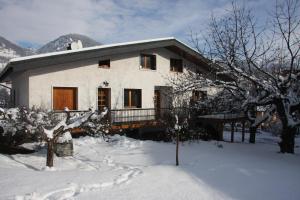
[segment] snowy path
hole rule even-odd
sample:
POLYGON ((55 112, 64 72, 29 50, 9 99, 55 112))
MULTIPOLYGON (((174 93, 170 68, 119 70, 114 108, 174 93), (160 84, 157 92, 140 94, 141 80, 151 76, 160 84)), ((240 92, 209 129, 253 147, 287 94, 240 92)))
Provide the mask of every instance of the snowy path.
POLYGON ((295 155, 285 155, 276 153, 278 149, 275 138, 269 135, 262 135, 258 140, 258 145, 221 142, 222 148, 218 147, 219 143, 213 142, 185 143, 180 146, 180 167, 174 166, 174 155, 175 145, 171 143, 163 143, 148 141, 140 141, 118 136, 114 137, 114 142, 106 143, 100 139, 87 137, 74 140, 75 153, 74 157, 64 158, 55 158, 55 171, 44 170, 45 158, 45 152, 43 151, 30 155, 16 155, 12 156, 0 155, 0 199, 35 200, 100 199, 128 199, 132 200, 145 199, 229 199, 283 199, 296 200, 300 199, 300 169, 300 152, 298 147, 295 155))
MULTIPOLYGON (((76 153, 73 158, 66 158, 62 160, 71 161, 73 166, 77 169, 88 171, 94 171, 102 173, 110 174, 110 178, 111 180, 88 183, 84 184, 76 182, 71 182, 60 188, 44 193, 34 192, 28 193, 24 195, 18 195, 14 198, 17 200, 40 200, 55 199, 60 200, 71 199, 83 193, 93 192, 102 190, 106 188, 119 186, 123 184, 128 184, 132 179, 141 174, 142 174, 142 170, 140 168, 133 166, 125 165, 121 163, 116 163, 110 155, 107 155, 107 150, 105 153, 96 151, 98 150, 95 147, 91 145, 88 150, 87 154, 76 153)), ((79 152, 82 151, 86 151, 86 143, 81 144, 81 141, 78 141, 79 152)), ((28 169, 32 169, 39 170, 33 166, 29 166, 21 161, 18 161, 23 167, 27 167, 28 169)), ((49 171, 51 173, 55 173, 58 169, 55 168, 53 172, 49 171)), ((102 145, 109 146, 100 140, 102 145)), ((89 138, 94 142, 94 138, 89 138)), ((17 159, 13 158, 11 159, 17 161, 17 159)), ((104 150, 105 148, 101 149, 104 150)))
POLYGON ((51 191, 45 194, 39 194, 35 192, 21 196, 16 196, 15 200, 40 200, 55 199, 62 200, 69 199, 75 197, 81 193, 89 192, 93 191, 93 192, 102 190, 103 188, 116 186, 129 183, 132 179, 142 173, 142 170, 138 168, 125 166, 123 165, 116 164, 110 157, 111 156, 105 156, 103 160, 103 162, 113 169, 110 170, 125 170, 125 172, 116 176, 112 181, 99 183, 89 184, 83 184, 69 183, 68 186, 63 188, 51 191))

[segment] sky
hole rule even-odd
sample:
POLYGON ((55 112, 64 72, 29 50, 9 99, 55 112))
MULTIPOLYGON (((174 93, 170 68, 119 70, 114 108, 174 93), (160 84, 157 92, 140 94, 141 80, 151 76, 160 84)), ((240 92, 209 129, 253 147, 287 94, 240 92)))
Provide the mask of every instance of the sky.
MULTIPOLYGON (((204 32, 206 28, 212 13, 216 16, 222 16, 230 8, 231 0, 0 0, 0 35, 11 41, 16 43, 24 47, 31 47, 36 48, 64 34, 73 33, 84 34, 104 44, 162 37, 168 37, 173 36, 185 42, 189 41, 190 32, 204 32)), ((242 4, 245 3, 253 9, 259 21, 265 19, 268 14, 266 11, 275 0, 252 0, 246 1, 240 0, 242 4)))

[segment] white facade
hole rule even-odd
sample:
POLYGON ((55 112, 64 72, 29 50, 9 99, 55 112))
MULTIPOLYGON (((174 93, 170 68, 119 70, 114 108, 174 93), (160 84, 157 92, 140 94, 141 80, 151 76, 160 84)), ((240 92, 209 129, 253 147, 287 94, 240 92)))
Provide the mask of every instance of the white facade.
MULTIPOLYGON (((98 57, 93 59, 76 61, 57 65, 46 66, 30 70, 17 74, 12 77, 13 88, 16 92, 16 102, 17 106, 37 107, 45 109, 53 109, 53 87, 76 87, 78 92, 77 96, 78 110, 86 110, 89 108, 97 108, 97 95, 99 87, 106 87, 111 89, 111 109, 124 109, 124 89, 142 89, 142 108, 154 108, 154 88, 160 86, 170 86, 168 77, 177 76, 182 73, 170 71, 170 58, 182 59, 180 56, 164 48, 160 48, 142 51, 139 51, 103 57, 98 57), (144 53, 156 55, 156 70, 146 69, 142 69, 140 65, 140 55, 144 53), (110 59, 110 68, 99 68, 98 61, 105 59, 110 59), (108 82, 107 87, 102 83, 108 82)), ((183 59, 183 66, 184 72, 195 69, 195 64, 183 59)))
MULTIPOLYGON (((191 48, 174 38, 164 38, 158 39, 106 45, 75 50, 65 51, 31 56, 12 59, 0 75, 0 81, 12 81, 12 88, 15 93, 15 105, 20 106, 33 107, 51 110, 54 108, 53 101, 55 95, 56 108, 62 108, 65 104, 63 99, 71 99, 75 103, 74 96, 76 97, 76 110, 86 110, 90 108, 98 109, 98 88, 110 88, 109 103, 111 109, 125 109, 124 96, 125 89, 139 89, 141 92, 141 104, 132 107, 145 108, 155 108, 155 96, 160 96, 160 104, 156 105, 161 108, 165 108, 169 106, 171 101, 163 92, 171 90, 170 78, 175 78, 183 75, 188 72, 202 72, 203 76, 212 78, 212 69, 207 59, 191 48), (156 63, 156 70, 141 68, 141 56, 142 54, 155 55, 156 63), (182 60, 183 72, 175 72, 171 71, 170 62, 171 58, 182 60), (110 68, 99 68, 99 60, 110 60, 110 68), (73 91, 72 98, 65 96, 68 92, 58 93, 64 90, 73 91), (160 95, 155 94, 155 90, 160 90, 160 95), (69 87, 74 89, 65 89, 69 87)), ((181 97, 188 103, 193 93, 189 92, 181 97)), ((209 87, 206 94, 211 95, 217 91, 209 87)))

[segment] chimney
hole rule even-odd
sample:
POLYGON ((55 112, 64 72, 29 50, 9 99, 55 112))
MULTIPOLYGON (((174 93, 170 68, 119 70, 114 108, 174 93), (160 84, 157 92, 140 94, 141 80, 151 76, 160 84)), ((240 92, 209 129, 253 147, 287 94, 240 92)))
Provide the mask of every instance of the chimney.
POLYGON ((68 50, 74 50, 83 48, 83 46, 81 40, 78 40, 76 43, 75 41, 73 42, 68 44, 67 49, 68 50))

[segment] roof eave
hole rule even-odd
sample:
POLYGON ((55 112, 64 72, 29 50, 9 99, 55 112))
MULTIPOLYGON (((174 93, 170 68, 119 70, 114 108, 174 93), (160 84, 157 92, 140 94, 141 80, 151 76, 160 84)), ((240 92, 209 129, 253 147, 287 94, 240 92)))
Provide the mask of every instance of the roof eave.
POLYGON ((13 69, 10 62, 5 66, 5 67, 0 74, 0 82, 4 82, 8 80, 4 80, 13 72, 13 69))

